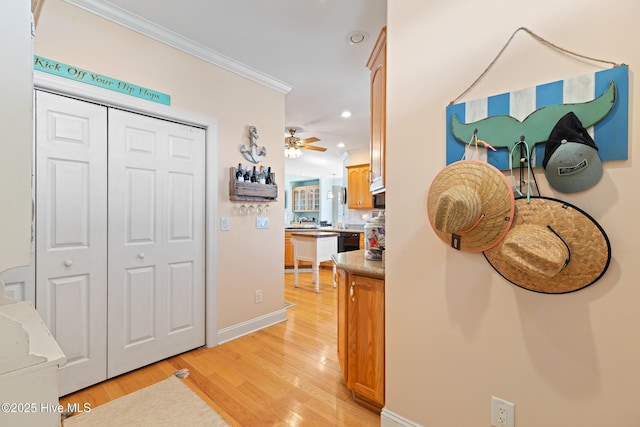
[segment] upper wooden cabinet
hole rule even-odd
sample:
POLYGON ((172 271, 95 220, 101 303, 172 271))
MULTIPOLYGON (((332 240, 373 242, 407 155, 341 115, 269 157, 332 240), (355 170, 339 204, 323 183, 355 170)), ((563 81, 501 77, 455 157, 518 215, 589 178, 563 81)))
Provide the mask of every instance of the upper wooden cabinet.
POLYGON ((347 191, 348 209, 373 209, 373 199, 372 194, 369 189, 369 184, 370 168, 368 164, 347 166, 348 174, 348 187, 347 191))
POLYGON ((370 79, 370 110, 371 121, 370 136, 370 168, 371 172, 370 183, 370 190, 372 194, 385 192, 385 156, 386 134, 386 27, 383 27, 380 33, 367 64, 371 72, 370 79))
POLYGON ((319 211, 319 204, 320 200, 319 193, 319 188, 318 184, 313 186, 300 186, 292 188, 293 201, 292 208, 292 212, 315 212, 319 211))

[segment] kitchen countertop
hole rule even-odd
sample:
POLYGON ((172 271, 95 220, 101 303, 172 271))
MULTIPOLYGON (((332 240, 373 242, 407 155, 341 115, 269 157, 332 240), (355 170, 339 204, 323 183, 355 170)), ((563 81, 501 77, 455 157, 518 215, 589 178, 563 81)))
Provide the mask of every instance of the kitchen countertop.
POLYGON ((285 227, 285 232, 299 232, 297 231, 306 232, 320 231, 333 232, 346 232, 363 233, 364 231, 363 229, 353 228, 348 228, 344 229, 335 227, 285 227))
POLYGON ((384 279, 385 277, 385 269, 384 256, 382 261, 376 261, 365 259, 365 250, 358 250, 356 251, 352 251, 333 254, 332 259, 337 267, 352 273, 375 278, 384 279))
POLYGON ((325 230, 314 229, 308 230, 296 230, 292 231, 292 235, 315 237, 315 238, 332 237, 338 236, 338 233, 325 230))

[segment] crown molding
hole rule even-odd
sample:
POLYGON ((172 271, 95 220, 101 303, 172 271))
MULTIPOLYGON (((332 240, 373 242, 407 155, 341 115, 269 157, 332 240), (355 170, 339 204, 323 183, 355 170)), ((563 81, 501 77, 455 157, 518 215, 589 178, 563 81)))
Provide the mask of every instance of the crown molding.
POLYGON ((120 25, 207 62, 266 86, 284 94, 288 93, 293 87, 281 81, 219 53, 163 27, 114 5, 100 0, 65 0, 65 2, 120 25))

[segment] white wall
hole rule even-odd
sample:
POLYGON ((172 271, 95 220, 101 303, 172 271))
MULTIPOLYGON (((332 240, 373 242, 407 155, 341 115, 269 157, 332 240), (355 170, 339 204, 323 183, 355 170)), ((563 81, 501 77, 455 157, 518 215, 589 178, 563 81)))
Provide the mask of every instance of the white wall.
MULTIPOLYGON (((635 131, 636 118, 634 102, 640 91, 633 81, 640 55, 636 42, 640 37, 640 2, 633 0, 595 1, 591 0, 485 1, 406 0, 388 5, 386 277, 386 411, 427 427, 457 426, 482 427, 490 426, 490 397, 494 395, 515 403, 516 427, 626 427, 639 425, 640 345, 638 339, 640 321, 637 253, 640 170, 633 163, 640 139, 635 131), (609 269, 601 280, 578 292, 562 295, 548 295, 529 292, 504 281, 479 254, 457 252, 442 243, 430 227, 426 211, 427 192, 432 179, 445 165, 445 107, 480 75, 517 28, 524 25, 556 45, 590 56, 630 64, 629 161, 606 162, 603 180, 590 190, 571 195, 558 194, 547 186, 542 171, 536 171, 543 195, 561 198, 584 209, 602 225, 610 238, 613 256, 609 269)), ((521 31, 488 75, 463 101, 598 71, 606 66, 571 58, 545 47, 521 31)))
POLYGON ((27 265, 31 255, 31 226, 32 200, 31 196, 32 158, 32 44, 30 26, 30 3, 26 0, 14 0, 0 3, 0 26, 3 38, 2 51, 2 65, 0 69, 0 89, 2 93, 0 100, 0 272, 13 267, 27 265))

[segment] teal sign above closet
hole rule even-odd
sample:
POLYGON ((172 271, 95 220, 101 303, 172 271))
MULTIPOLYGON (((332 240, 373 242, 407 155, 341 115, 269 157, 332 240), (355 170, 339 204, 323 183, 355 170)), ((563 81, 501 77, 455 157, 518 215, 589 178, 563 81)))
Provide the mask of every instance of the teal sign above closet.
POLYGON ((92 72, 34 55, 34 70, 40 71, 96 86, 165 105, 170 105, 170 96, 153 90, 112 78, 108 77, 92 72))

